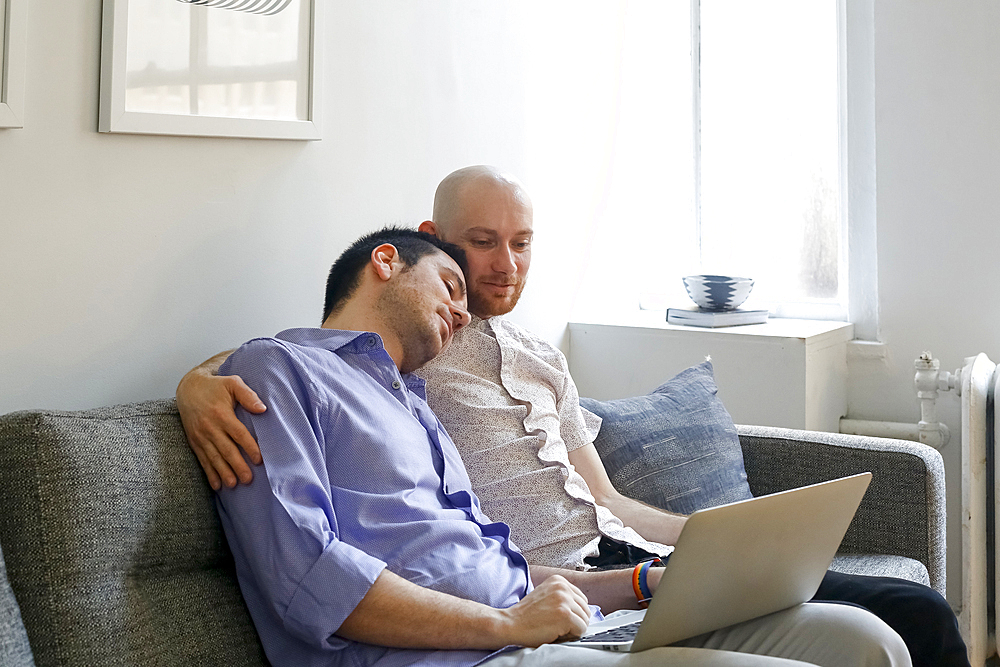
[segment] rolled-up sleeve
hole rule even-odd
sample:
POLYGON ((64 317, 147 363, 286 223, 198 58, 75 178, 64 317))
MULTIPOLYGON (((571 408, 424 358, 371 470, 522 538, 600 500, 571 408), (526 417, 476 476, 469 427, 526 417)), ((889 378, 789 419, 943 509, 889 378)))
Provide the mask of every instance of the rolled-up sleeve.
POLYGON ((252 466, 254 477, 252 483, 218 491, 220 515, 236 561, 240 581, 253 613, 273 613, 289 633, 312 646, 336 650, 348 644, 333 635, 366 594, 386 563, 341 540, 327 473, 322 430, 318 427, 328 416, 329 406, 324 404, 302 364, 296 362, 295 353, 276 341, 263 339, 246 344, 231 356, 219 373, 239 375, 258 392, 268 411, 257 416, 238 408, 238 416, 258 442, 264 466, 252 466), (259 600, 264 609, 254 609, 253 599, 259 600))

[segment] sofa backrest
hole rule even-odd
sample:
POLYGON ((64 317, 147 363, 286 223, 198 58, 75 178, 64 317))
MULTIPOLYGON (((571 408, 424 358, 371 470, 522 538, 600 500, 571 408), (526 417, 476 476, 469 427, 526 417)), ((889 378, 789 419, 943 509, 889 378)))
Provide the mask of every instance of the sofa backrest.
POLYGON ((268 665, 240 592, 232 563, 205 478, 185 440, 173 400, 163 400, 77 412, 27 411, 0 416, 0 537, 11 586, 15 591, 37 667, 115 665, 268 665))

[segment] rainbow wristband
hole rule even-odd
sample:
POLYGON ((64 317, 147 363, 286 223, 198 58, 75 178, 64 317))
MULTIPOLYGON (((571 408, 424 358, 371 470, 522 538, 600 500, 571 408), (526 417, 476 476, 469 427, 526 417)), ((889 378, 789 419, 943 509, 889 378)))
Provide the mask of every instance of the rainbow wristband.
POLYGON ((641 608, 644 603, 644 598, 639 583, 639 579, 642 563, 640 563, 634 567, 632 575, 632 581, 633 591, 641 608))
POLYGON ((636 565, 633 571, 632 578, 633 589, 640 607, 645 608, 652 596, 652 594, 648 587, 647 578, 647 574, 649 569, 654 563, 659 564, 662 562, 658 559, 653 559, 642 562, 636 565))

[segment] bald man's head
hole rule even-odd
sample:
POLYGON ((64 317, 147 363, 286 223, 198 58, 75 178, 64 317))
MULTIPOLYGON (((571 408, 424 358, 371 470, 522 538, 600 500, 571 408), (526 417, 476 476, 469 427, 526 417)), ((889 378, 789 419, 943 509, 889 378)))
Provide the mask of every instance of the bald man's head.
POLYGON ((524 286, 531 256, 532 224, 532 204, 524 188, 516 178, 490 166, 481 165, 462 168, 448 175, 439 185, 434 198, 433 220, 422 223, 421 228, 465 249, 468 257, 468 294, 470 311, 481 318, 508 313, 516 305, 524 286))
POLYGON ((439 229, 451 229, 455 223, 467 218, 466 213, 472 201, 486 193, 503 194, 531 214, 531 202, 523 186, 515 177, 489 165, 477 165, 458 169, 444 178, 439 185, 435 194, 432 219, 439 229))

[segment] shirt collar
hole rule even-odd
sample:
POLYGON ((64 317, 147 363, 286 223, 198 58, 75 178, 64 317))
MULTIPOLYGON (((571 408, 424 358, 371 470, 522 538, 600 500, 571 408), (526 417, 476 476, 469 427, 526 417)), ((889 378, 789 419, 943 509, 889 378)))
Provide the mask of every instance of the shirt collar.
POLYGON ((500 323, 503 319, 503 315, 498 315, 487 318, 484 319, 470 313, 470 324, 465 328, 476 330, 482 332, 488 332, 496 327, 494 325, 500 323))
POLYGON ((369 348, 382 347, 381 338, 376 333, 360 331, 352 331, 321 328, 291 328, 278 333, 275 338, 306 347, 316 347, 335 352, 357 340, 363 348, 367 342, 369 348), (368 342, 373 336, 374 344, 368 342))
MULTIPOLYGON (((355 353, 369 353, 375 350, 384 350, 383 342, 380 336, 375 332, 341 330, 322 328, 291 328, 277 334, 274 338, 305 347, 316 347, 336 353, 346 348, 355 353)), ((416 392, 420 397, 425 399, 424 381, 412 373, 406 374, 401 373, 400 376, 409 390, 416 392)), ((386 359, 392 363, 387 354, 386 359)))

